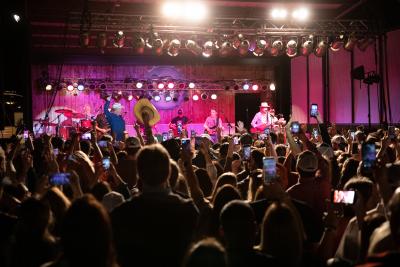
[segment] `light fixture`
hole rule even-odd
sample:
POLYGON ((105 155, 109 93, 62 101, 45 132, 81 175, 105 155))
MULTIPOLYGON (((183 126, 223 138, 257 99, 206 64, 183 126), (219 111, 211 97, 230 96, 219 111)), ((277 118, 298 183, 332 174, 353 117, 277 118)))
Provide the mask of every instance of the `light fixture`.
POLYGON ((80 37, 80 43, 81 47, 88 47, 90 42, 90 36, 88 32, 85 32, 81 33, 79 37, 80 37))
POLYGON ((347 41, 345 45, 344 44, 344 49, 348 51, 352 51, 357 43, 357 39, 353 34, 349 36, 347 41))
POLYGON ((269 85, 269 89, 272 91, 275 91, 276 89, 276 87, 274 83, 272 83, 269 85))
POLYGON ((309 10, 306 8, 300 8, 293 10, 292 14, 292 18, 299 21, 304 21, 308 19, 309 15, 309 10))
POLYGON ((155 54, 160 55, 162 54, 162 49, 164 44, 163 40, 159 37, 158 33, 154 32, 151 30, 149 38, 146 39, 146 46, 148 49, 152 49, 155 54))
POLYGON ((243 90, 248 90, 250 87, 248 83, 244 83, 246 84, 243 84, 243 90))
POLYGON ((73 92, 74 88, 72 84, 68 84, 67 86, 67 90, 71 92, 72 90, 73 92))
POLYGON ((275 40, 272 44, 270 51, 271 55, 274 56, 279 56, 282 52, 283 48, 283 44, 281 40, 275 40))
POLYGON ((252 86, 252 90, 255 91, 256 91, 260 88, 259 87, 257 84, 253 84, 252 86))
POLYGON ((361 51, 365 52, 369 45, 374 43, 375 41, 375 39, 371 37, 365 37, 363 38, 359 40, 358 39, 357 46, 360 51, 361 51))
POLYGON ((182 11, 180 10, 182 6, 177 3, 171 2, 167 2, 162 5, 162 7, 161 12, 164 17, 172 19, 172 18, 176 17, 176 15, 181 13, 182 11))
POLYGON ((78 83, 77 82, 73 82, 72 84, 74 88, 77 88, 78 87, 78 83))
POLYGON ((145 40, 141 37, 137 35, 135 35, 132 40, 132 49, 133 49, 135 53, 139 54, 143 54, 144 53, 145 45, 145 40))
POLYGON ((183 99, 185 102, 189 101, 190 97, 189 99, 189 94, 186 90, 183 95, 183 99))
POLYGON ((207 58, 211 57, 213 53, 213 49, 214 45, 212 41, 206 41, 203 46, 203 50, 202 55, 207 58))
POLYGON ((239 85, 235 84, 233 88, 235 90, 239 90, 239 85))
POLYGON ((217 94, 213 93, 213 95, 212 93, 210 97, 212 100, 216 100, 217 98, 217 94))
POLYGON ((194 94, 192 97, 193 101, 198 101, 199 99, 199 95, 198 94, 194 94))
POLYGON ((18 23, 21 19, 21 18, 18 14, 14 13, 13 15, 12 13, 12 16, 14 20, 14 21, 18 23))
POLYGON ((202 100, 206 100, 208 98, 208 94, 204 92, 204 93, 201 94, 201 96, 202 100))
POLYGON ((315 54, 317 57, 321 57, 325 55, 327 50, 328 45, 326 41, 325 40, 321 40, 317 45, 317 47, 315 49, 315 54))
POLYGON ((173 94, 172 101, 174 102, 178 102, 179 98, 179 93, 178 92, 174 92, 173 94))
POLYGON ((295 57, 297 54, 297 41, 293 39, 292 39, 288 41, 286 45, 286 52, 287 56, 291 57, 295 57))
POLYGON ((184 9, 183 14, 184 14, 184 18, 189 21, 199 21, 204 19, 207 15, 207 9, 205 5, 201 2, 195 1, 197 2, 188 2, 184 5, 184 9))
POLYGON ((313 43, 312 36, 308 36, 310 37, 303 37, 303 40, 300 51, 303 56, 307 56, 312 53, 313 49, 313 43))
POLYGON ((219 50, 219 52, 220 56, 225 57, 229 55, 230 55, 234 48, 233 47, 232 43, 229 41, 224 41, 221 46, 219 50))
POLYGON ((165 92, 164 95, 165 100, 166 102, 170 102, 172 99, 171 94, 169 92, 165 92))
POLYGON ((274 19, 281 20, 286 18, 287 16, 287 10, 282 8, 276 8, 271 11, 271 17, 274 19))
POLYGON ((224 89, 227 91, 229 91, 230 90, 230 86, 228 85, 226 85, 224 89))
POLYGON ((127 101, 131 101, 133 99, 133 95, 131 94, 129 94, 127 99, 129 100, 127 101))
POLYGON ((167 86, 169 89, 173 89, 175 85, 174 82, 170 81, 171 82, 168 82, 167 86))
POLYGON ((47 84, 45 88, 46 91, 51 91, 52 89, 52 85, 51 84, 47 84))
POLYGON ((202 48, 193 40, 187 40, 185 44, 186 49, 196 56, 201 54, 202 52, 202 48))
POLYGON ((103 49, 107 47, 107 37, 106 33, 102 32, 97 35, 97 47, 101 49, 103 49))
POLYGON ((155 95, 157 96, 153 96, 154 101, 159 102, 161 99, 160 95, 155 95))
POLYGON ((250 46, 250 42, 246 39, 245 39, 241 41, 238 47, 238 52, 240 56, 246 56, 248 53, 250 46))
POLYGON ((168 55, 175 57, 175 56, 179 55, 179 51, 181 46, 181 42, 177 39, 173 39, 169 44, 168 49, 167 51, 168 55))
POLYGON ((163 89, 165 87, 164 83, 160 82, 159 84, 158 82, 157 88, 159 89, 163 89))
POLYGON ((122 91, 120 89, 117 93, 118 95, 122 95, 122 91))
POLYGON ((339 51, 342 46, 343 48, 344 40, 344 36, 342 35, 338 35, 340 36, 336 36, 331 43, 330 48, 331 50, 335 52, 339 51))
POLYGON ((79 91, 83 91, 84 89, 84 85, 83 84, 79 84, 77 88, 79 91))
POLYGON ((124 46, 125 38, 124 32, 121 30, 120 30, 116 32, 113 39, 113 45, 118 48, 122 48, 124 46))
POLYGON ((141 89, 143 87, 143 83, 141 82, 137 82, 136 84, 136 88, 141 89))
POLYGON ((267 48, 268 44, 266 40, 264 39, 258 39, 255 44, 255 49, 254 47, 253 55, 258 56, 258 57, 263 55, 266 48, 267 48))
POLYGON ((106 84, 102 83, 101 85, 100 83, 100 89, 104 90, 105 88, 106 90, 106 84))
POLYGON ((190 82, 188 86, 190 89, 194 89, 195 87, 195 83, 191 82, 190 82))

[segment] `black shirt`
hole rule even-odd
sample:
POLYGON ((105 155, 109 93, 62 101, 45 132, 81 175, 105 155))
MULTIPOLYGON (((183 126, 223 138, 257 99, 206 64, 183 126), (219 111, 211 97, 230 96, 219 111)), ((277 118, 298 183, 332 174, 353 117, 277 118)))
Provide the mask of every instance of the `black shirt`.
POLYGON ((172 124, 178 125, 180 123, 182 125, 186 125, 189 121, 189 119, 185 116, 181 116, 183 117, 176 116, 178 117, 174 117, 171 121, 172 124))

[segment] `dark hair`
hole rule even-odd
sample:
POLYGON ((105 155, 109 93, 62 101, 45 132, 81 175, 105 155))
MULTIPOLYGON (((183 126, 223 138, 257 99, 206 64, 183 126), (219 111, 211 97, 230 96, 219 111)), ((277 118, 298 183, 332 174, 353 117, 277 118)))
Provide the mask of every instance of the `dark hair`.
POLYGON ((177 163, 172 159, 170 159, 171 171, 171 173, 169 179, 169 183, 171 188, 174 188, 178 180, 179 174, 179 167, 177 163))
POLYGON ((96 199, 97 201, 101 202, 103 199, 104 195, 112 191, 112 190, 108 182, 104 181, 100 181, 93 186, 90 192, 96 199))
POLYGON ((227 266, 227 262, 225 250, 221 244, 215 239, 211 238, 207 238, 200 241, 193 245, 185 258, 183 266, 186 267, 222 267, 227 266))
POLYGON ((254 161, 256 168, 262 169, 263 167, 263 161, 264 153, 261 151, 257 149, 255 149, 251 151, 251 156, 254 161))
POLYGON ((167 150, 162 146, 158 144, 142 147, 138 154, 136 163, 138 175, 142 182, 148 185, 153 186, 157 186, 162 184, 167 181, 170 175, 170 158, 167 150))
POLYGON ((281 144, 275 146, 275 150, 277 154, 277 156, 281 156, 286 157, 286 155, 287 147, 285 145, 281 144))
POLYGON ((341 175, 338 187, 341 188, 343 188, 346 183, 353 177, 357 175, 357 170, 359 165, 359 161, 353 158, 348 158, 344 163, 342 168, 341 175))
POLYGON ((34 198, 29 198, 22 202, 19 212, 18 216, 20 223, 20 230, 18 234, 22 234, 21 238, 25 235, 40 237, 44 235, 49 223, 50 213, 50 208, 44 203, 34 198))
POLYGON ((89 155, 91 147, 91 144, 89 140, 82 140, 81 139, 80 144, 81 152, 82 150, 85 154, 89 155))
POLYGON ((243 145, 252 145, 253 139, 251 135, 246 133, 247 134, 243 134, 240 138, 240 144, 243 145))
POLYGON ((235 174, 231 172, 227 172, 225 173, 224 173, 220 176, 218 178, 214 186, 212 196, 214 198, 219 188, 227 184, 229 184, 235 187, 237 186, 237 178, 235 174))
POLYGON ((200 168, 195 171, 195 173, 200 187, 205 197, 211 196, 213 185, 209 176, 206 170, 201 168, 200 168))
POLYGON ((344 186, 344 190, 357 190, 362 196, 365 204, 366 203, 367 203, 372 194, 373 187, 373 183, 369 178, 360 176, 359 176, 351 178, 344 186))
POLYGON ((220 158, 223 158, 227 156, 228 149, 229 147, 229 143, 226 143, 226 142, 222 144, 221 145, 219 149, 220 158))
POLYGON ((178 161, 180 157, 180 152, 181 148, 179 142, 175 139, 170 139, 161 143, 161 144, 168 152, 170 156, 173 160, 178 161))
POLYGON ((218 189, 218 190, 213 201, 213 208, 216 213, 219 217, 220 212, 224 206, 226 204, 233 200, 240 200, 241 196, 239 192, 236 188, 229 184, 227 184, 218 189))

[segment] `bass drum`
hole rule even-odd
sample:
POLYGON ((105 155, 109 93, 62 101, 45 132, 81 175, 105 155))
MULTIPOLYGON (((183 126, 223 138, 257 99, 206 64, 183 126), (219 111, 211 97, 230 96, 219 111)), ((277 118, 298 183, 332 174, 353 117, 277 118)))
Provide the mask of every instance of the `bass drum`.
POLYGON ((91 120, 87 119, 82 119, 80 122, 80 131, 82 132, 86 132, 91 130, 92 126, 91 120))

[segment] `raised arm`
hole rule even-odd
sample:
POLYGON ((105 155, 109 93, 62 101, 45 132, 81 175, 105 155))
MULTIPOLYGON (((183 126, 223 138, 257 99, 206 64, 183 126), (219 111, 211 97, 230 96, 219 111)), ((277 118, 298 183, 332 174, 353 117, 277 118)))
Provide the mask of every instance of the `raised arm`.
POLYGON ((105 117, 109 117, 111 114, 111 112, 109 110, 111 97, 109 96, 108 95, 106 102, 104 106, 104 110, 103 110, 105 115, 107 116, 105 117))

